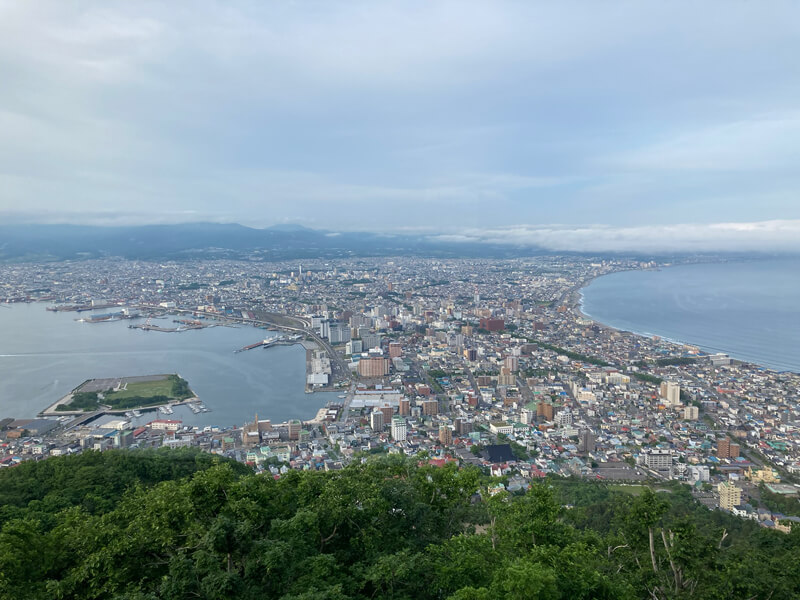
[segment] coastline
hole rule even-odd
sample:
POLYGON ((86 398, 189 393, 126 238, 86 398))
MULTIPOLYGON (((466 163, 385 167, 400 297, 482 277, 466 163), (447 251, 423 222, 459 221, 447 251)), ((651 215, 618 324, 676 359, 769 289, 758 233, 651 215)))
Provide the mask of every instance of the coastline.
MULTIPOLYGON (((177 352, 174 370, 186 373, 196 396, 202 398, 211 410, 200 419, 186 409, 180 417, 187 425, 242 426, 251 411, 246 411, 242 418, 231 420, 224 384, 206 370, 196 368, 196 356, 211 352, 220 369, 227 373, 240 368, 239 378, 250 378, 250 373, 275 373, 266 378, 259 376, 241 391, 247 398, 247 404, 260 405, 257 410, 277 421, 295 418, 305 421, 316 417, 330 399, 324 394, 314 396, 304 393, 306 369, 302 366, 290 382, 284 374, 290 361, 292 374, 296 372, 294 365, 305 364, 304 354, 293 350, 289 357, 283 352, 250 355, 235 359, 241 367, 224 363, 234 361, 231 350, 247 343, 255 332, 261 335, 260 328, 247 323, 248 327, 208 327, 204 331, 177 337, 148 334, 135 335, 123 320, 97 329, 76 322, 70 314, 44 310, 51 301, 14 303, 1 313, 6 324, 13 322, 19 326, 19 333, 27 343, 12 342, 13 337, 8 337, 6 362, 3 372, 8 380, 23 382, 31 375, 18 373, 21 364, 32 373, 46 373, 41 386, 21 383, 3 389, 13 401, 3 401, 0 409, 3 415, 21 419, 35 419, 63 400, 77 384, 84 380, 100 376, 108 370, 130 373, 135 376, 162 371, 163 363, 152 364, 155 359, 137 358, 177 352), (91 366, 73 371, 65 367, 61 357, 73 357, 84 355, 82 362, 91 366), (54 350, 50 338, 51 327, 58 331, 59 341, 54 350), (257 386, 274 382, 267 395, 257 386), (134 365, 118 356, 127 352, 133 357, 134 365), (112 349, 108 365, 101 354, 106 349, 112 349), (132 335, 143 344, 131 344, 127 339, 132 335), (215 332, 209 339, 205 334, 215 332)), ((50 419, 72 416, 67 410, 45 416, 50 419)), ((227 325, 224 316, 214 324, 227 325)), ((177 412, 185 403, 172 404, 177 412)), ((315 342, 298 343, 302 347, 315 342)), ((9 325, 8 333, 16 331, 9 325)), ((151 412, 156 406, 144 408, 151 412)))
MULTIPOLYGON (((623 272, 642 271, 659 271, 663 269, 689 265, 683 264, 674 264, 669 266, 650 269, 624 269, 587 278, 569 295, 567 306, 577 320, 583 320, 590 321, 606 329, 629 334, 651 341, 655 338, 675 346, 694 348, 698 349, 705 355, 720 353, 728 355, 732 361, 779 373, 784 372, 800 374, 800 368, 796 369, 791 368, 781 369, 756 361, 741 357, 725 348, 714 348, 708 345, 695 343, 690 340, 684 340, 661 334, 632 329, 624 329, 601 321, 586 312, 584 304, 584 291, 597 279, 623 272)), ((710 263, 689 263, 690 265, 703 264, 718 264, 710 261, 710 263)))

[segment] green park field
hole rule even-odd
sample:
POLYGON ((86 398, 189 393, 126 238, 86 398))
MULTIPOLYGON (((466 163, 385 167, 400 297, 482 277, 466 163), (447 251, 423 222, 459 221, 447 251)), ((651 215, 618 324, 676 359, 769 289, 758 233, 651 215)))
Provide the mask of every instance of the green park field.
POLYGON ((86 381, 73 392, 71 401, 57 406, 56 411, 72 411, 76 410, 91 411, 104 407, 114 410, 124 410, 166 404, 191 398, 194 394, 186 381, 176 374, 143 376, 114 379, 96 379, 86 381))
POLYGON ((127 399, 134 397, 148 398, 156 396, 165 396, 173 399, 172 387, 173 389, 173 382, 170 378, 158 381, 134 382, 126 383, 126 389, 105 393, 105 399, 111 401, 127 399))

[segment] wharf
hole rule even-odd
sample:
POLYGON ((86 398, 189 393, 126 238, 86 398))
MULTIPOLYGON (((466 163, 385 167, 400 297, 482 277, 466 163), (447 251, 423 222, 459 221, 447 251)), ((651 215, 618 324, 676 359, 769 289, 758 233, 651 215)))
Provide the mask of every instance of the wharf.
POLYGON ((129 328, 136 329, 140 329, 144 331, 173 332, 178 332, 201 329, 212 326, 213 325, 188 325, 170 328, 144 323, 144 324, 129 325, 129 328))
POLYGON ((292 336, 279 335, 275 337, 263 340, 263 341, 248 345, 234 351, 234 353, 242 352, 260 347, 267 348, 274 346, 285 345, 293 345, 298 343, 302 343, 299 336, 296 335, 292 336))

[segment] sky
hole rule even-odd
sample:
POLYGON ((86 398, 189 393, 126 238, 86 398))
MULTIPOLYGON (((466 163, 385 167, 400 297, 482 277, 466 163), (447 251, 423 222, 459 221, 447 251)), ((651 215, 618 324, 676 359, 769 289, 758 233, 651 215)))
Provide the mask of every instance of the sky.
POLYGON ((0 222, 54 222, 117 224, 201 221, 236 222, 256 228, 291 222, 318 229, 422 232, 451 239, 531 242, 559 249, 653 246, 800 249, 800 3, 777 1, 487 1, 210 1, 138 2, 61 0, 30 2, 0 0, 0 222))

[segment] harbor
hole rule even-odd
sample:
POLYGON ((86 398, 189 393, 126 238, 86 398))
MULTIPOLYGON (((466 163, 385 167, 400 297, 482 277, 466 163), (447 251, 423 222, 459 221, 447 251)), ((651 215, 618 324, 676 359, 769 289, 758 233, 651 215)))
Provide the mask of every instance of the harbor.
POLYGON ((234 351, 234 353, 238 353, 243 352, 261 347, 266 348, 282 345, 293 345, 299 343, 303 337, 299 335, 294 335, 288 336, 281 334, 272 338, 268 338, 256 343, 245 346, 234 351))

